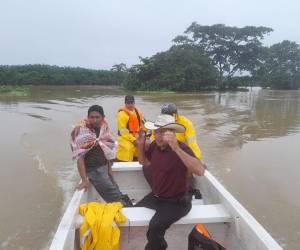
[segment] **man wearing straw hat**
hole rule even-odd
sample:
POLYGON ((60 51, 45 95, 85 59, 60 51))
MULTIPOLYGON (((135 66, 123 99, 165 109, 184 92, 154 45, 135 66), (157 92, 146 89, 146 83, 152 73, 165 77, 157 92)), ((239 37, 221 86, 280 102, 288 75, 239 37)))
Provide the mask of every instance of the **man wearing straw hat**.
POLYGON ((139 202, 135 205, 139 207, 145 207, 156 210, 156 212, 150 221, 147 236, 148 242, 145 248, 147 250, 162 250, 166 249, 168 245, 164 237, 166 230, 175 222, 187 214, 191 208, 191 196, 188 191, 187 179, 186 177, 188 172, 199 176, 203 175, 205 170, 203 165, 199 159, 197 159, 191 149, 186 145, 176 139, 176 133, 184 133, 185 127, 175 122, 175 117, 164 114, 158 116, 155 122, 147 122, 144 124, 145 128, 153 131, 155 139, 147 149, 145 149, 145 132, 140 130, 136 141, 138 152, 138 160, 143 166, 148 167, 151 175, 152 183, 151 187, 152 191, 139 202))

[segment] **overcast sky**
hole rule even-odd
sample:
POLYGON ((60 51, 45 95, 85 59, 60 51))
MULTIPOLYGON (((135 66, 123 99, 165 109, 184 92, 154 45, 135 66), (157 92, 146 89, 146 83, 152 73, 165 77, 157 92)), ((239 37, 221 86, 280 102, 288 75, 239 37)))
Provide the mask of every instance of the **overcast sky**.
POLYGON ((138 56, 146 57, 167 49, 172 45, 171 41, 176 35, 180 34, 194 21, 204 25, 210 25, 218 23, 242 27, 246 25, 267 26, 275 30, 265 41, 268 45, 287 39, 300 43, 300 0, 294 0, 192 0, 57 0, 0 0, 0 64, 29 64, 40 63, 64 66, 77 66, 91 68, 101 68, 108 69, 114 64, 123 62, 129 65, 139 62, 138 56))

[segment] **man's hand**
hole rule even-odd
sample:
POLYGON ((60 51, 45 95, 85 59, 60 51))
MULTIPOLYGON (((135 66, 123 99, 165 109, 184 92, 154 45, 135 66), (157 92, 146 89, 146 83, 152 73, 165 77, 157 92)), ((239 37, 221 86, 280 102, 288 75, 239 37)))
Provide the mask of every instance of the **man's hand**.
POLYGON ((166 131, 163 136, 163 140, 168 143, 168 144, 171 148, 172 150, 176 152, 179 148, 179 145, 177 140, 176 137, 175 133, 171 131, 166 131))
POLYGON ((141 165, 145 166, 149 166, 150 164, 149 160, 146 158, 145 153, 145 142, 146 138, 145 133, 143 130, 144 129, 140 129, 138 133, 136 141, 137 149, 138 160, 141 165))
POLYGON ((136 137, 135 143, 137 147, 142 147, 140 146, 144 147, 146 138, 145 133, 143 129, 140 129, 137 135, 137 139, 136 137))
POLYGON ((76 190, 80 190, 84 189, 85 193, 87 190, 89 185, 89 181, 87 179, 85 180, 83 182, 83 180, 76 186, 76 190))

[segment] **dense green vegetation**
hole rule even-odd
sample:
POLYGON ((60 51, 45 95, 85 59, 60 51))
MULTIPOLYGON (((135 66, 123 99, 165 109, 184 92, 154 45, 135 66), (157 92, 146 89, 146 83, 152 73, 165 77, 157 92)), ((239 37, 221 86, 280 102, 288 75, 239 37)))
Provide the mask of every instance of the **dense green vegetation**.
POLYGON ((260 63, 252 74, 254 79, 260 86, 265 87, 270 87, 274 89, 296 89, 300 88, 300 47, 297 43, 286 40, 280 43, 275 44, 266 49, 262 62, 260 63))
POLYGON ((124 72, 120 72, 117 70, 97 70, 87 69, 81 68, 63 67, 44 65, 22 65, 18 66, 0 66, 0 84, 3 85, 121 85, 124 80, 124 72))
POLYGON ((256 86, 269 87, 275 89, 300 89, 300 46, 296 42, 284 41, 268 47, 263 45, 262 41, 266 35, 270 34, 273 30, 267 27, 248 26, 240 28, 219 24, 208 26, 192 23, 183 34, 173 38, 173 45, 166 51, 160 52, 150 57, 140 58, 140 63, 127 68, 124 63, 116 64, 109 70, 95 70, 80 68, 63 67, 44 65, 4 66, 0 66, 0 85, 120 85, 130 90, 163 91, 193 91, 217 89, 221 90, 228 89, 235 89, 247 86, 256 86))
POLYGON ((274 30, 270 29, 272 28, 248 26, 240 28, 227 26, 222 24, 218 24, 210 26, 204 26, 193 22, 182 35, 178 36, 173 40, 174 44, 169 50, 159 53, 148 58, 141 58, 141 63, 133 66, 127 70, 129 74, 125 85, 128 89, 137 90, 155 90, 159 89, 170 90, 190 91, 206 89, 235 89, 246 86, 255 86, 270 87, 276 89, 298 89, 300 85, 300 49, 298 44, 294 42, 286 41, 267 47, 263 45, 262 41, 264 37, 274 30))
POLYGON ((128 71, 129 75, 125 87, 132 90, 168 90, 181 91, 187 90, 194 91, 204 89, 208 87, 207 83, 215 84, 217 72, 210 59, 203 55, 201 51, 193 47, 173 46, 168 51, 159 53, 149 58, 141 58, 142 64, 132 66, 128 71))
POLYGON ((203 26, 193 22, 192 25, 185 31, 185 35, 176 37, 173 41, 177 44, 188 45, 194 46, 200 50, 208 57, 212 59, 214 65, 218 71, 218 84, 219 88, 226 88, 226 81, 230 81, 233 76, 239 71, 252 71, 255 66, 262 57, 262 45, 261 41, 265 35, 272 31, 272 28, 248 26, 242 28, 225 26, 226 25, 220 24, 209 26, 203 26))

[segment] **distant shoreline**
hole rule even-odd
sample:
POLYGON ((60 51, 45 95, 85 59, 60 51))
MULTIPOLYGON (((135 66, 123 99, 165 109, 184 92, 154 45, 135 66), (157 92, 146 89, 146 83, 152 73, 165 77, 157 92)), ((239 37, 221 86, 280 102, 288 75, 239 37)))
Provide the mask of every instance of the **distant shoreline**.
MULTIPOLYGON (((13 97, 26 97, 30 95, 31 89, 40 89, 41 91, 45 90, 58 89, 66 90, 71 89, 78 89, 78 91, 85 90, 102 90, 119 90, 125 93, 131 93, 139 95, 139 94, 143 95, 152 94, 177 94, 182 93, 189 94, 193 94, 209 92, 217 92, 221 93, 230 92, 248 92, 251 90, 251 86, 247 87, 243 87, 235 89, 227 89, 223 90, 215 89, 206 89, 195 91, 178 91, 166 90, 166 89, 158 91, 159 90, 140 90, 132 91, 128 90, 122 86, 114 85, 0 85, 0 97, 8 98, 13 97)), ((265 89, 284 91, 289 89, 275 89, 267 88, 265 89)), ((258 87, 262 89, 264 88, 258 87)), ((257 87, 252 87, 255 88, 257 87)))
POLYGON ((0 96, 5 96, 9 97, 16 96, 24 97, 29 95, 30 91, 32 88, 44 90, 45 89, 58 89, 56 88, 63 89, 72 89, 77 88, 78 90, 85 89, 93 90, 93 89, 97 90, 101 89, 110 90, 121 90, 125 92, 132 93, 141 94, 164 93, 164 94, 171 93, 177 94, 180 93, 195 93, 212 92, 216 91, 221 92, 226 92, 230 91, 235 92, 246 92, 250 90, 247 88, 241 88, 230 90, 223 90, 223 91, 215 89, 206 89, 195 91, 178 91, 166 90, 166 89, 158 91, 159 90, 144 90, 130 91, 125 88, 121 86, 115 85, 0 85, 0 96))
MULTIPOLYGON (((233 76, 230 80, 224 81, 221 86, 216 82, 209 82, 212 80, 201 77, 194 79, 179 81, 175 79, 176 73, 172 69, 168 74, 169 79, 165 80, 162 76, 158 76, 154 80, 140 79, 137 81, 133 76, 130 70, 123 69, 102 70, 98 70, 70 67, 63 67, 48 65, 34 64, 36 65, 0 65, 0 94, 18 95, 22 94, 22 88, 30 88, 33 86, 50 86, 63 88, 68 86, 81 88, 82 87, 91 88, 120 89, 127 92, 140 93, 173 93, 190 92, 197 93, 213 91, 221 92, 228 91, 236 92, 237 91, 249 91, 247 85, 255 85, 263 88, 269 87, 280 90, 294 90, 298 89, 299 84, 295 78, 291 84, 268 84, 270 79, 266 78, 262 81, 256 80, 248 76, 238 77, 233 76)), ((282 76, 278 81, 281 81, 282 76)))

